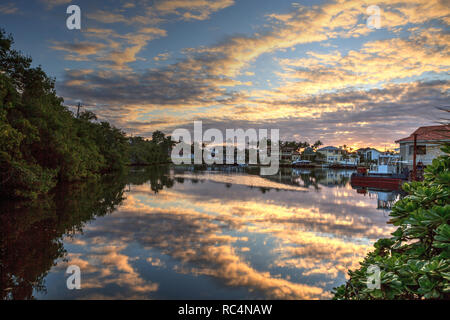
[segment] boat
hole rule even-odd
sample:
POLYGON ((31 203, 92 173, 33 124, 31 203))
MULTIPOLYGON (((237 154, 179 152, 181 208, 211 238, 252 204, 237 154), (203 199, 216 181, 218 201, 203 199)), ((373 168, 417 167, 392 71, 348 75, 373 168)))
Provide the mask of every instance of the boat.
POLYGON ((353 173, 351 177, 351 185, 355 188, 373 188, 379 190, 401 190, 402 185, 409 177, 409 170, 406 168, 401 169, 401 163, 399 156, 395 155, 380 155, 377 165, 372 165, 368 171, 367 168, 358 168, 356 173, 353 173))
POLYGON ((312 167, 314 166, 311 161, 307 160, 296 160, 291 163, 291 166, 296 167, 312 167))

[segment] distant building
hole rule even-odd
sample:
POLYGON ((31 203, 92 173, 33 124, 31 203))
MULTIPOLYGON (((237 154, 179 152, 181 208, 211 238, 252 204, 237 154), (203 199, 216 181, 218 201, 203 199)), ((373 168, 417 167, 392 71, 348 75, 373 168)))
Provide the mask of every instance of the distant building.
POLYGON ((414 135, 417 134, 417 160, 416 158, 417 163, 421 162, 424 166, 431 164, 434 159, 443 154, 443 153, 440 149, 443 142, 450 142, 450 125, 441 125, 439 126, 433 126, 421 127, 408 137, 395 141, 400 144, 400 152, 401 160, 411 169, 413 165, 414 145, 414 135))
POLYGON ((378 161, 380 155, 383 155, 383 152, 378 151, 377 149, 372 148, 368 147, 370 148, 362 148, 357 150, 357 152, 363 162, 378 161))
POLYGON ((316 151, 319 153, 323 155, 324 157, 324 161, 328 163, 334 163, 339 162, 343 160, 342 150, 336 147, 331 146, 327 146, 316 151))
POLYGON ((280 162, 285 163, 291 163, 292 161, 292 155, 294 151, 294 148, 290 147, 283 147, 281 148, 280 157, 280 162))
POLYGON ((356 152, 354 153, 347 153, 343 156, 343 160, 339 161, 339 164, 343 165, 352 166, 357 166, 360 162, 360 158, 359 158, 357 153, 356 152))
POLYGON ((301 160, 301 153, 296 150, 292 152, 291 158, 292 162, 298 161, 301 160))
POLYGON ((301 159, 303 160, 314 161, 316 158, 316 153, 312 147, 308 147, 303 150, 302 157, 301 159))

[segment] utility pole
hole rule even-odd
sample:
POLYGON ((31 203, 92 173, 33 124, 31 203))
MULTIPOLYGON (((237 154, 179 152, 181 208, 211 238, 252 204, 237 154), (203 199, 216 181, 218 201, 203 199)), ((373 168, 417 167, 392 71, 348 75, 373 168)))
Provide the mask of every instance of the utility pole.
POLYGON ((81 107, 81 102, 78 102, 77 111, 77 118, 79 118, 79 115, 80 109, 82 106, 81 107))
POLYGON ((414 134, 414 146, 413 163, 413 175, 412 180, 415 181, 417 180, 417 166, 416 162, 417 154, 417 134, 414 134))

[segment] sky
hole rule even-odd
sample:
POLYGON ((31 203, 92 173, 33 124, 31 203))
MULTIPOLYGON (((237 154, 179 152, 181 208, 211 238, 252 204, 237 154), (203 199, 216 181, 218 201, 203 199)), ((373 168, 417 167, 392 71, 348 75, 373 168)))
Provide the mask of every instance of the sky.
POLYGON ((281 139, 314 142, 319 139, 326 145, 359 147, 396 148, 395 140, 408 136, 420 126, 436 124, 444 115, 436 108, 449 106, 450 34, 450 0, 316 0, 312 1, 256 0, 110 0, 106 1, 34 0, 0 0, 0 28, 13 35, 16 48, 33 58, 34 65, 39 65, 56 80, 57 94, 64 98, 66 106, 74 106, 79 100, 88 109, 130 134, 150 137, 153 131, 161 130, 168 134, 178 128, 193 129, 193 120, 202 120, 203 128, 234 129, 279 129, 281 139), (66 25, 67 7, 74 4, 81 8, 81 30, 69 30, 66 25), (378 26, 375 12, 367 9, 374 4, 380 9, 378 26))

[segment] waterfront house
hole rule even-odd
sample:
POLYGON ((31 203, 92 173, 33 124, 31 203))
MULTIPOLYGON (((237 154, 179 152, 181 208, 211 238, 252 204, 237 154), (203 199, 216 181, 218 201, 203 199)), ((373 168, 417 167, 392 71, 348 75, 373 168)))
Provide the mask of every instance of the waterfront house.
POLYGON ((291 157, 291 161, 294 162, 301 160, 302 160, 301 158, 301 154, 298 150, 294 150, 296 151, 293 151, 291 157))
POLYGON ((378 161, 380 155, 383 155, 383 152, 381 152, 374 148, 369 148, 362 148, 357 150, 357 152, 360 157, 361 161, 365 162, 378 161))
POLYGON ((335 163, 339 162, 343 160, 342 150, 336 147, 332 146, 327 146, 316 151, 319 153, 323 155, 323 160, 328 163, 335 163))
POLYGON ((411 169, 413 166, 414 144, 414 136, 417 135, 417 142, 416 151, 417 157, 416 162, 421 163, 426 166, 432 163, 433 159, 444 154, 440 149, 443 142, 450 142, 450 125, 441 125, 439 126, 432 126, 420 127, 408 137, 396 141, 396 143, 400 144, 400 153, 401 159, 406 166, 411 169))
POLYGON ((280 159, 280 163, 291 163, 292 161, 292 155, 294 151, 294 148, 290 147, 283 147, 281 148, 280 159))
POLYGON ((360 163, 360 159, 357 153, 356 152, 352 153, 348 153, 345 151, 343 151, 343 155, 342 160, 337 163, 344 166, 356 166, 360 163))
POLYGON ((315 161, 316 159, 316 153, 312 147, 308 147, 304 149, 302 153, 302 160, 315 161))

